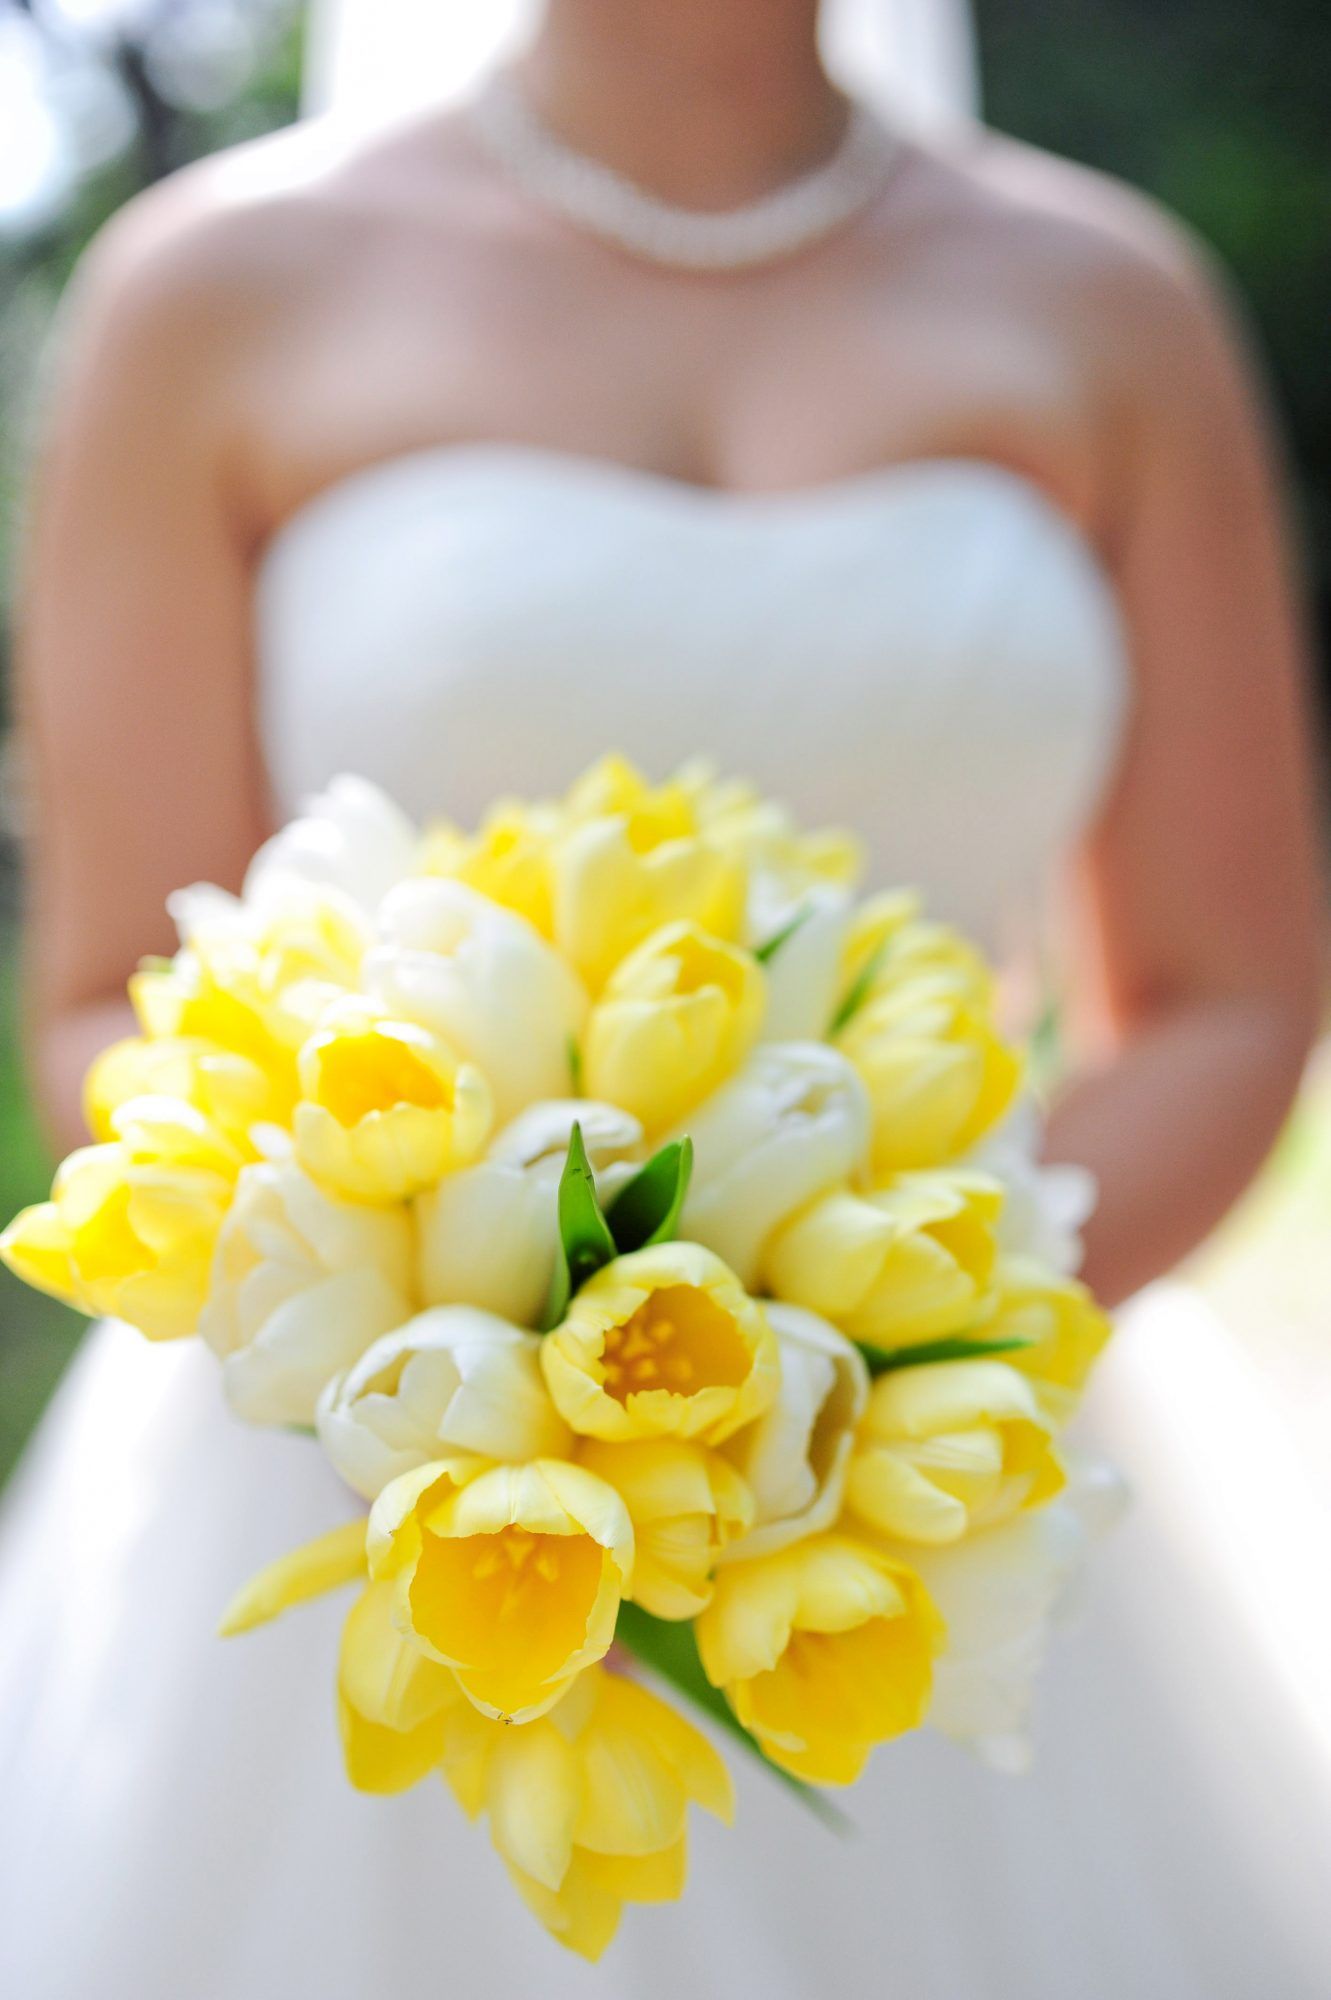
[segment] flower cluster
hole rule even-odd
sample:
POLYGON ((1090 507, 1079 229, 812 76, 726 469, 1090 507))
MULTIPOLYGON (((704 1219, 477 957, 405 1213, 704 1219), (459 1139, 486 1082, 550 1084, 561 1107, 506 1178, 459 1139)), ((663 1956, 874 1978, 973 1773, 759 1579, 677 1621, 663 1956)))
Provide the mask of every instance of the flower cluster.
POLYGON ((489 1832, 523 1899, 558 1939, 590 1957, 605 1948, 624 1906, 680 1894, 689 1802, 728 1818, 730 1778, 711 1741, 636 1675, 693 1697, 798 1786, 853 1783, 875 1746, 929 1721, 1002 1763, 1016 1762, 1042 1625, 1082 1542, 1087 1500, 1058 1443, 1108 1328, 1072 1269, 1087 1192, 1073 1171, 1037 1165, 1039 1129, 981 957, 902 892, 855 900, 858 855, 846 837, 804 834, 753 789, 689 768, 659 787, 612 757, 553 802, 500 804, 477 831, 414 827, 371 785, 343 778, 258 854, 239 897, 197 887, 172 899, 182 947, 131 985, 142 1033, 103 1054, 86 1084, 91 1140, 0 1239, 4 1260, 30 1283, 163 1340, 198 1333, 218 1357, 227 1401, 249 1423, 306 1427, 370 1513, 277 1560, 238 1594, 223 1624, 235 1632, 334 1585, 357 1585, 337 1665, 338 1715, 351 1783, 389 1793, 437 1772, 489 1832))

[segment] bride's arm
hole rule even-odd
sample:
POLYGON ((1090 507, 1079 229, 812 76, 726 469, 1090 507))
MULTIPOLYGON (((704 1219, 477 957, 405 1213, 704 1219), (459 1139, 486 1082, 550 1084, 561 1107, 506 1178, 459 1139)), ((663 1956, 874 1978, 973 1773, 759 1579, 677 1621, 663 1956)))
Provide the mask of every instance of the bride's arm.
POLYGON ((234 886, 263 829, 262 785, 252 739, 246 563, 226 485, 236 383, 238 309, 213 232, 194 230, 174 192, 115 224, 77 281, 62 345, 60 377, 38 479, 25 570, 19 653, 22 714, 34 804, 28 994, 37 1087, 55 1140, 62 1148, 85 1138, 78 1102, 81 1074, 96 1049, 133 1028, 123 996, 126 977, 140 955, 174 946, 163 903, 170 889, 199 878, 234 886))
POLYGON ((1104 415, 1117 466, 1108 541, 1132 648, 1135 700, 1125 764, 1079 871, 1079 1072, 1052 1117, 1049 1157, 1083 1161, 1100 1176, 1101 1204, 1088 1232, 1086 1276, 1105 1300, 1116 1302, 1171 1266, 1210 1230, 1256 1172, 1286 1115, 1316 1025, 1321 917, 1302 636, 1290 581, 1270 440, 1237 343, 1192 261, 1167 250, 1165 265, 1126 259, 1098 301, 1101 325, 1112 330, 1120 373, 1104 415))

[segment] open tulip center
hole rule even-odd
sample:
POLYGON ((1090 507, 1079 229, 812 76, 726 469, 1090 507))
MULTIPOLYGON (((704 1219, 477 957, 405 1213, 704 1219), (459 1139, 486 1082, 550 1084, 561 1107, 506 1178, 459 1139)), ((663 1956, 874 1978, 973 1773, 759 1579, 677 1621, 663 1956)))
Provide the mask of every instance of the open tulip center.
POLYGON ((604 1341, 602 1363, 605 1391, 622 1403, 632 1394, 659 1389, 685 1396, 712 1386, 740 1387, 748 1375, 752 1359, 734 1319, 705 1292, 686 1285, 666 1286, 653 1293, 626 1321, 607 1330, 604 1341))
POLYGON ((352 1128, 371 1113, 387 1111, 402 1103, 430 1110, 445 1109, 447 1100, 442 1079, 405 1043, 396 1037, 372 1029, 360 1034, 337 1037, 321 1050, 319 1065, 319 1095, 324 1106, 342 1126, 352 1128))
POLYGON ((517 1658, 539 1678, 557 1669, 585 1638, 586 1623, 600 1585, 605 1552, 588 1536, 539 1533, 511 1524, 493 1533, 451 1538, 426 1534, 411 1591, 413 1619, 419 1631, 448 1658, 475 1669, 511 1668, 517 1658))

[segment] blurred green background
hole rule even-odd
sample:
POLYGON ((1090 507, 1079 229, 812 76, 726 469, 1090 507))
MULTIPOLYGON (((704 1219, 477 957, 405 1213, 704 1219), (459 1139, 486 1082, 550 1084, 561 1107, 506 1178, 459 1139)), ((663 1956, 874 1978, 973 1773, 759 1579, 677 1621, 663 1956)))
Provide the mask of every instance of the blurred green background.
MULTIPOLYGON (((977 0, 987 117, 994 126, 1127 178, 1185 217, 1229 264, 1260 334, 1291 452, 1317 620, 1323 640, 1331 633, 1331 374, 1324 357, 1331 312, 1331 157, 1326 102, 1331 66, 1331 7, 1319 0, 977 0)), ((131 193, 188 160, 288 121, 296 110, 302 11, 293 0, 0 0, 0 704, 0 727, 7 725, 7 648, 21 497, 48 332, 65 280, 90 234, 131 193)), ((24 1090, 17 1020, 21 788, 6 750, 0 802, 0 1215, 44 1194, 51 1165, 24 1090)), ((0 1482, 4 1479, 82 1330, 82 1322, 0 1273, 0 1482)), ((1285 1175, 1298 1174, 1307 1229, 1321 1228, 1331 1184, 1331 1148, 1322 1116, 1306 1105, 1282 1153, 1285 1175)), ((1270 1240, 1270 1182, 1252 1207, 1270 1240)))

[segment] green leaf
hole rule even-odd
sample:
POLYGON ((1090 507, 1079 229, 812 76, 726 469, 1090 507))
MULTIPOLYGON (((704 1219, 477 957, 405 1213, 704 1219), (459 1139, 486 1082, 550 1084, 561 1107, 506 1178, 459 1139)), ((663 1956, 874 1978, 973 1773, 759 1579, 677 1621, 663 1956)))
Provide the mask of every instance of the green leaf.
POLYGON ((653 1617, 637 1605, 626 1602, 619 1609, 616 1636, 619 1643, 740 1742, 826 1826, 843 1835, 855 1831, 851 1820, 823 1793, 773 1762, 753 1735, 741 1723, 722 1692, 711 1685, 702 1667, 691 1621, 667 1621, 653 1617))
POLYGON ((943 1363, 997 1356, 1037 1344, 1030 1336, 1015 1336, 993 1340, 964 1336, 955 1336, 892 1350, 883 1349, 863 1341, 855 1342, 868 1365, 870 1374, 874 1376, 908 1367, 933 1363, 943 1363))
POLYGON ((833 1038, 842 1031, 867 1000, 878 972, 888 952, 892 941, 890 937, 882 940, 869 956, 836 1009, 828 1030, 828 1038, 833 1038))
POLYGON ((664 1145, 620 1191, 612 1202, 606 1219, 618 1251, 624 1253, 675 1239, 691 1176, 693 1157, 692 1141, 688 1137, 664 1145))
POLYGON ((566 1161, 560 1180, 557 1201, 559 1241, 555 1270, 542 1328, 547 1331, 563 1319, 573 1293, 619 1252, 601 1210, 579 1123, 573 1123, 566 1161))
POLYGON ((813 912, 811 903, 806 902, 798 907, 788 921, 774 934, 754 949, 753 955, 762 964, 768 963, 791 937, 806 923, 813 912))

